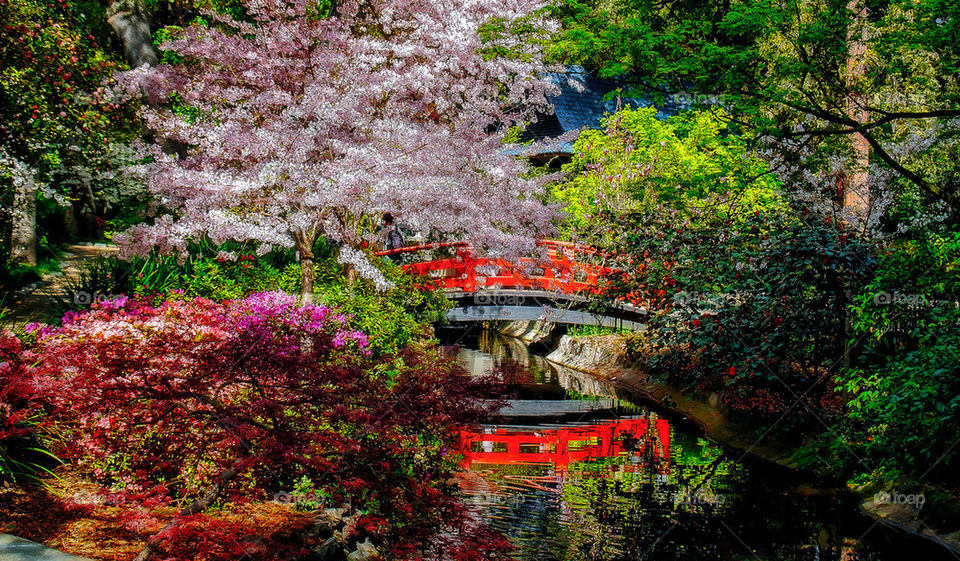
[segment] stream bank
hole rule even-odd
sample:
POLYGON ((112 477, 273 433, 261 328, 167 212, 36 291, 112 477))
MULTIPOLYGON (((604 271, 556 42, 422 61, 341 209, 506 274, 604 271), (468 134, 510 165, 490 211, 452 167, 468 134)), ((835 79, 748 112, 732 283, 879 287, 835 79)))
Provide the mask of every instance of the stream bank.
MULTIPOLYGON (((748 456, 795 471, 801 470, 793 458, 798 448, 794 445, 773 441, 759 441, 754 432, 736 424, 729 419, 725 408, 715 394, 702 399, 685 394, 679 389, 653 380, 639 362, 625 359, 625 340, 617 335, 604 335, 577 337, 558 335, 552 327, 542 322, 514 322, 503 325, 499 330, 503 334, 519 338, 548 351, 545 358, 560 372, 567 370, 590 375, 614 388, 618 397, 646 401, 670 414, 697 425, 706 437, 723 444, 748 456)), ((933 528, 918 517, 919 511, 908 505, 897 505, 870 497, 860 503, 859 509, 876 522, 889 529, 921 537, 945 548, 955 555, 960 555, 960 529, 944 531, 933 528)))

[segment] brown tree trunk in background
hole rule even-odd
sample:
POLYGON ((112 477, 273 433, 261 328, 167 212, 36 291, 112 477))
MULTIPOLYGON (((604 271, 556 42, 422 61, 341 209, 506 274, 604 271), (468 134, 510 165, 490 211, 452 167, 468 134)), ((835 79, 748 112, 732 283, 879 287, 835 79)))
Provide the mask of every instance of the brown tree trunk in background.
POLYGON ((145 64, 156 65, 158 61, 153 45, 152 36, 150 27, 151 13, 144 0, 112 0, 108 12, 108 22, 115 32, 123 45, 125 57, 132 68, 136 68, 145 64))
MULTIPOLYGON (((846 74, 846 86, 849 91, 846 102, 848 116, 859 123, 868 122, 869 114, 865 109, 867 102, 864 83, 866 76, 867 42, 867 9, 864 0, 849 0, 847 6, 853 16, 847 35, 848 52, 846 74)), ((869 214, 871 203, 869 166, 870 160, 870 147, 867 139, 858 133, 851 136, 851 141, 854 152, 854 161, 852 169, 848 171, 846 180, 842 186, 842 191, 839 202, 842 206, 842 210, 856 219, 857 225, 863 227, 869 214)))
POLYGON ((98 202, 92 186, 92 182, 90 178, 81 177, 80 185, 73 192, 73 199, 75 202, 69 210, 74 213, 73 217, 77 235, 88 238, 95 239, 99 237, 99 228, 97 224, 98 208, 98 202))
POLYGON ((315 275, 314 266, 314 258, 309 249, 307 254, 300 252, 301 283, 300 300, 301 305, 308 305, 313 303, 314 279, 315 275))
MULTIPOLYGON (((847 7, 852 17, 846 38, 848 50, 846 73, 846 85, 848 92, 846 107, 849 117, 859 123, 866 123, 870 117, 865 108, 867 104, 866 90, 868 25, 865 0, 848 0, 847 7)), ((858 132, 850 137, 854 154, 852 166, 838 185, 838 201, 845 217, 859 232, 866 233, 869 227, 868 220, 872 204, 870 190, 871 184, 869 172, 870 154, 870 146, 868 140, 858 132)), ((846 293, 841 286, 836 294, 840 299, 840 312, 843 322, 841 335, 843 339, 841 363, 844 368, 850 367, 851 361, 851 331, 850 318, 846 308, 849 303, 839 295, 846 293)))
POLYGON ((344 265, 345 271, 344 270, 345 282, 347 289, 352 289, 355 285, 359 277, 359 275, 356 269, 353 264, 349 263, 344 265))
POLYGON ((301 276, 300 299, 301 305, 308 305, 313 303, 314 284, 315 276, 315 265, 313 247, 318 237, 315 227, 310 231, 303 231, 295 232, 293 235, 298 253, 301 276))
POLYGON ((19 181, 15 179, 14 183, 11 242, 11 262, 24 262, 31 265, 37 265, 36 209, 37 186, 32 176, 27 174, 19 181))

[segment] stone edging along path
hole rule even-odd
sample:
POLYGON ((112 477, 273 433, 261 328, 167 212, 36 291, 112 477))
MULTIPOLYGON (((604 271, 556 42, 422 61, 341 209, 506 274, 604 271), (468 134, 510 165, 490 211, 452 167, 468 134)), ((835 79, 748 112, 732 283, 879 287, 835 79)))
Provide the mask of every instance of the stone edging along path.
POLYGON ((0 561, 89 561, 88 559, 65 553, 25 539, 6 534, 0 534, 0 561))
MULTIPOLYGON (((631 395, 638 395, 658 404, 665 409, 700 426, 707 437, 751 456, 794 470, 800 469, 793 458, 796 447, 776 442, 758 444, 753 434, 727 420, 717 396, 712 395, 705 401, 693 399, 681 393, 678 389, 652 381, 642 369, 634 364, 624 364, 623 357, 625 346, 623 339, 614 335, 573 338, 563 335, 557 347, 545 358, 560 369, 568 368, 589 374, 610 382, 614 387, 631 395)), ((931 528, 917 517, 917 512, 911 508, 881 503, 872 498, 860 503, 860 510, 875 521, 890 528, 927 539, 960 556, 960 530, 945 532, 931 528)), ((540 337, 544 331, 542 327, 510 325, 506 332, 536 333, 540 337)))

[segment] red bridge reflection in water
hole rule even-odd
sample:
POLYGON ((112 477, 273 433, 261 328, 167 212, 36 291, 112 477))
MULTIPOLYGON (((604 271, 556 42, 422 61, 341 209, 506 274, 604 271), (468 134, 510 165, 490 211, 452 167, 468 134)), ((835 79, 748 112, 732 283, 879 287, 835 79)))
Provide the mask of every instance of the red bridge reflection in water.
POLYGON ((586 425, 575 425, 567 427, 530 430, 519 430, 508 427, 490 428, 485 432, 469 431, 460 431, 460 452, 464 457, 461 466, 468 470, 475 464, 552 464, 557 472, 566 471, 569 465, 596 459, 629 456, 635 459, 634 465, 654 467, 659 474, 669 474, 670 446, 670 425, 665 419, 631 418, 586 425))

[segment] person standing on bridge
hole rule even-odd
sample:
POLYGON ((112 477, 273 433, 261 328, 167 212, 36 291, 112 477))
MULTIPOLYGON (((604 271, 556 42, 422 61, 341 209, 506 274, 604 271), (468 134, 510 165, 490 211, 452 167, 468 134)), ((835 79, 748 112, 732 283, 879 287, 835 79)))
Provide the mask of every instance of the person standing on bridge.
MULTIPOLYGON (((401 248, 404 246, 403 236, 395 224, 392 214, 385 212, 382 216, 382 220, 383 226, 379 234, 379 239, 384 250, 388 251, 401 248)), ((400 255, 395 253, 387 256, 396 263, 400 260, 400 255)))

